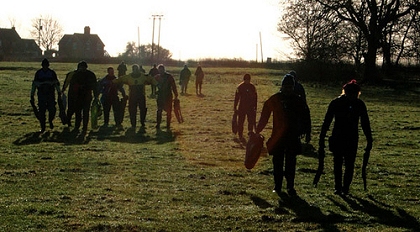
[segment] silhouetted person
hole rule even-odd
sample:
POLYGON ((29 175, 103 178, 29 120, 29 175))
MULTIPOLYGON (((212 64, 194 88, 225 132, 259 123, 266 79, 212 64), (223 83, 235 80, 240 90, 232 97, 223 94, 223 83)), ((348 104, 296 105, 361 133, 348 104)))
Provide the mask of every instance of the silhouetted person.
POLYGON ((158 107, 157 112, 157 123, 156 127, 159 131, 162 119, 162 115, 163 111, 166 111, 167 115, 166 126, 167 124, 167 130, 170 130, 171 120, 172 107, 173 99, 173 94, 177 100, 178 94, 174 78, 170 73, 166 72, 165 68, 161 63, 158 67, 159 73, 156 77, 158 83, 158 87, 157 106, 158 107))
POLYGON ((122 61, 117 68, 118 72, 117 76, 118 74, 118 78, 119 77, 126 75, 127 69, 127 67, 124 61, 122 61))
POLYGON ((239 139, 240 141, 244 141, 243 134, 245 118, 246 117, 248 121, 248 133, 253 132, 256 126, 256 121, 257 99, 257 94, 255 86, 251 82, 251 78, 250 74, 245 74, 243 78, 243 82, 238 85, 236 89, 234 103, 234 110, 238 116, 237 127, 239 139))
POLYGON ((195 76, 196 78, 195 82, 196 90, 196 95, 202 95, 202 86, 204 77, 204 73, 201 66, 198 66, 195 72, 195 76))
POLYGON ((55 91, 57 91, 58 95, 61 95, 60 89, 60 85, 55 71, 49 68, 50 62, 46 59, 42 59, 42 68, 36 71, 32 84, 31 93, 31 101, 34 105, 34 95, 37 90, 38 102, 38 109, 39 107, 38 119, 40 123, 41 128, 40 132, 45 132, 46 124, 46 112, 48 109, 48 118, 50 129, 54 129, 53 121, 55 117, 56 113, 56 106, 55 91))
POLYGON ((181 94, 187 94, 187 89, 189 81, 191 76, 191 72, 186 64, 185 66, 184 64, 184 68, 181 70, 180 74, 180 78, 181 94))
POLYGON ((325 140, 326 134, 333 119, 334 119, 334 125, 331 136, 329 138, 329 149, 333 153, 334 161, 335 193, 338 194, 348 194, 354 171, 354 165, 357 153, 359 133, 359 120, 360 120, 362 128, 367 140, 367 144, 365 149, 368 153, 372 148, 372 136, 370 123, 365 103, 359 99, 360 87, 355 80, 353 80, 343 86, 343 94, 330 102, 321 130, 319 142, 319 149, 325 149, 325 140), (342 176, 342 170, 343 162, 345 166, 344 180, 342 176))
MULTIPOLYGON (((299 137, 304 134, 310 134, 311 128, 310 112, 304 100, 294 92, 294 79, 290 74, 286 74, 282 81, 281 91, 273 95, 265 102, 261 113, 261 117, 257 126, 256 133, 260 133, 265 127, 269 119, 271 114, 273 114, 273 126, 271 136, 266 143, 268 152, 272 156, 274 181, 275 186, 273 191, 280 195, 282 187, 283 175, 285 176, 287 184, 287 191, 290 196, 296 196, 296 191, 294 187, 296 164, 296 156, 302 152, 302 145, 299 137)), ((305 137, 310 139, 310 135, 305 137)))
POLYGON ((81 61, 78 65, 78 69, 72 76, 69 87, 68 96, 68 111, 67 113, 68 125, 71 126, 71 118, 74 113, 76 117, 74 130, 78 130, 83 120, 82 130, 86 133, 89 121, 90 108, 93 96, 98 96, 97 91, 97 82, 96 75, 91 71, 87 69, 89 67, 85 61, 81 61))
POLYGON ((155 79, 141 72, 138 65, 134 64, 132 67, 132 73, 118 78, 113 80, 114 83, 119 84, 125 84, 129 86, 129 91, 128 104, 131 126, 134 131, 137 124, 136 114, 137 116, 137 108, 139 108, 140 114, 140 122, 142 127, 145 128, 145 121, 147 113, 147 109, 145 91, 145 85, 156 85, 157 83, 155 79))
POLYGON ((121 109, 118 109, 119 103, 118 91, 120 91, 124 98, 126 94, 122 84, 118 85, 113 82, 117 77, 115 76, 113 67, 107 67, 107 75, 98 81, 99 92, 101 95, 101 102, 103 107, 104 121, 104 126, 108 126, 109 122, 111 106, 114 114, 114 119, 116 127, 121 127, 121 123, 118 118, 118 114, 121 109))
MULTIPOLYGON (((154 79, 159 73, 159 72, 157 68, 157 66, 155 63, 152 68, 149 71, 149 76, 153 77, 154 79)), ((150 97, 153 98, 157 97, 156 96, 156 85, 151 85, 151 93, 150 97)))

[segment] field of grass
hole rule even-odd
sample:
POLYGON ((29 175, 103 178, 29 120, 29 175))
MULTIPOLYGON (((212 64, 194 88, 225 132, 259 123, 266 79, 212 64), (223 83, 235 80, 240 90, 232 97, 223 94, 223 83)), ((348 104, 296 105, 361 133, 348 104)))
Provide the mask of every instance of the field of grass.
MULTIPOLYGON (((0 62, 0 231, 420 231, 420 225, 420 113, 419 94, 376 87, 362 87, 362 98, 368 107, 374 136, 374 144, 368 169, 368 190, 364 192, 361 175, 362 152, 366 142, 362 133, 353 184, 347 197, 333 195, 332 155, 327 152, 325 171, 316 189, 311 185, 317 166, 316 151, 321 124, 329 102, 341 93, 341 87, 303 82, 311 111, 313 130, 311 143, 305 146, 304 154, 298 156, 296 178, 297 197, 278 196, 272 192, 273 184, 271 157, 264 153, 253 170, 246 170, 243 164, 245 149, 232 132, 230 126, 235 88, 246 72, 250 73, 259 95, 258 114, 264 101, 279 89, 280 78, 287 72, 266 69, 202 68, 206 74, 202 97, 195 96, 194 77, 188 86, 189 95, 180 97, 184 123, 180 124, 173 120, 171 131, 164 126, 160 132, 155 130, 156 104, 154 99, 147 98, 148 112, 145 132, 132 132, 125 130, 130 126, 127 111, 124 121, 125 131, 118 131, 113 127, 90 130, 85 136, 73 132, 62 125, 57 116, 54 129, 42 134, 37 133, 39 126, 29 104, 31 81, 40 63, 14 63, 0 62)), ((55 69, 62 83, 67 72, 75 68, 76 64, 52 64, 50 68, 55 69)), ((105 76, 108 65, 88 65, 99 77, 105 76)), ((169 67, 168 71, 177 77, 182 67, 169 67)), ((271 126, 262 131, 267 140, 271 126)))

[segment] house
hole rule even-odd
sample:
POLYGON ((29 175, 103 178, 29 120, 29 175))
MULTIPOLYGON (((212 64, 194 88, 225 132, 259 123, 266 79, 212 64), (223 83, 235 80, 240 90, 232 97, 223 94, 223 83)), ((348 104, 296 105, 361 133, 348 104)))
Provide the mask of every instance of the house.
POLYGON ((90 27, 86 26, 83 34, 77 33, 72 34, 74 35, 65 34, 59 42, 59 49, 58 54, 60 58, 67 58, 88 59, 97 59, 103 58, 105 53, 104 49, 105 45, 101 40, 98 35, 90 33, 90 27))
POLYGON ((16 31, 14 26, 10 29, 0 28, 0 60, 22 60, 41 57, 42 55, 42 51, 33 39, 22 39, 16 31))

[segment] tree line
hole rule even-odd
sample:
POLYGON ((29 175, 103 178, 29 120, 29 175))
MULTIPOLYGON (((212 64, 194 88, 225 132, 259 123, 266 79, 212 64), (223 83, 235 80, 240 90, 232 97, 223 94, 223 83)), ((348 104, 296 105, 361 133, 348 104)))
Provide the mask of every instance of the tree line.
POLYGON ((387 75, 394 75, 396 70, 402 65, 420 65, 420 4, 419 0, 337 0, 281 0, 282 7, 284 7, 284 12, 278 24, 278 31, 286 35, 290 40, 295 52, 295 56, 306 63, 320 62, 328 64, 347 63, 354 64, 356 72, 368 82, 375 82, 387 75), (379 65, 381 72, 377 69, 379 65))

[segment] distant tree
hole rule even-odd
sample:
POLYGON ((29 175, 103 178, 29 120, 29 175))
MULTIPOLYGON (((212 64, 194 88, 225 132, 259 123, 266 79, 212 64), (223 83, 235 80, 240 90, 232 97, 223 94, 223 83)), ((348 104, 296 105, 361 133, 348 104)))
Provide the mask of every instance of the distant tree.
POLYGON ((163 63, 172 59, 172 54, 169 50, 165 49, 160 46, 159 49, 159 56, 157 56, 157 49, 155 44, 155 46, 153 60, 152 59, 152 44, 142 45, 139 47, 136 46, 135 42, 128 42, 126 46, 126 48, 125 52, 121 54, 121 57, 125 59, 125 60, 132 59, 139 59, 141 63, 163 63), (156 58, 159 57, 159 59, 156 58))
POLYGON ((52 50, 56 46, 63 35, 63 31, 62 27, 59 22, 50 16, 43 17, 42 15, 37 18, 32 19, 32 30, 30 31, 31 35, 37 42, 39 47, 47 51, 52 50))
POLYGON ((131 59, 138 58, 139 56, 139 51, 135 44, 135 42, 128 42, 126 46, 126 50, 125 51, 122 55, 123 58, 127 59, 131 59))

